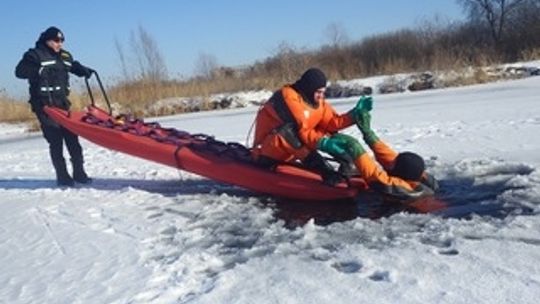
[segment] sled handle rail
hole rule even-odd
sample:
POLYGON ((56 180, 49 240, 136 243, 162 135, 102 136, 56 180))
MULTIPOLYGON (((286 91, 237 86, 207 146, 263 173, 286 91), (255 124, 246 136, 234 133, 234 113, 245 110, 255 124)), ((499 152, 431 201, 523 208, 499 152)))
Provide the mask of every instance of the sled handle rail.
POLYGON ((94 108, 95 106, 95 100, 92 91, 91 87, 90 87, 88 79, 90 78, 92 74, 94 74, 100 88, 102 94, 105 100, 108 107, 108 114, 112 116, 112 110, 108 96, 105 90, 101 80, 97 71, 92 71, 90 77, 85 77, 85 82, 89 96, 91 100, 91 104, 94 108))

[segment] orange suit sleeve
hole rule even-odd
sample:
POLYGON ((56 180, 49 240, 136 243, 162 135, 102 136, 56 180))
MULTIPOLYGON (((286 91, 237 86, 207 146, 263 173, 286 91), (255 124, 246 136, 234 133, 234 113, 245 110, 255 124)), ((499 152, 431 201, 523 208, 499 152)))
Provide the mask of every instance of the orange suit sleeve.
POLYGON ((373 144, 370 147, 374 153, 377 162, 381 164, 385 170, 389 170, 393 167, 396 157, 397 159, 398 153, 389 146, 386 143, 379 139, 373 144))
POLYGON ((364 153, 355 160, 355 164, 359 171, 361 176, 365 179, 368 184, 376 182, 388 187, 398 187, 406 190, 407 191, 413 191, 413 187, 407 182, 401 178, 395 177, 388 175, 386 171, 381 169, 370 156, 368 153, 364 153))
POLYGON ((326 132, 333 133, 338 131, 349 127, 354 124, 354 120, 352 116, 349 112, 341 114, 338 114, 332 106, 324 99, 321 104, 323 108, 323 113, 322 118, 317 128, 324 130, 326 132))

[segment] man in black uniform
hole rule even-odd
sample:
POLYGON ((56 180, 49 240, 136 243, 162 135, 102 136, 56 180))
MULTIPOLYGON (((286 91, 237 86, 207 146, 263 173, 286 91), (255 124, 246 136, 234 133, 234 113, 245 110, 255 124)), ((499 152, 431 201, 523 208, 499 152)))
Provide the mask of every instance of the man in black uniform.
POLYGON ((68 98, 70 89, 69 84, 69 72, 81 77, 90 77, 94 71, 82 65, 77 61, 73 60, 71 54, 62 48, 64 40, 64 34, 57 27, 50 27, 40 34, 34 48, 28 50, 18 64, 15 71, 16 77, 29 80, 29 87, 31 108, 39 120, 44 137, 48 141, 50 155, 56 174, 58 186, 73 186, 74 182, 87 183, 92 181, 84 170, 82 148, 76 135, 59 125, 47 116, 43 109, 46 104, 68 110, 71 104, 68 98), (70 155, 73 171, 73 177, 68 173, 63 155, 63 144, 64 140, 70 155))

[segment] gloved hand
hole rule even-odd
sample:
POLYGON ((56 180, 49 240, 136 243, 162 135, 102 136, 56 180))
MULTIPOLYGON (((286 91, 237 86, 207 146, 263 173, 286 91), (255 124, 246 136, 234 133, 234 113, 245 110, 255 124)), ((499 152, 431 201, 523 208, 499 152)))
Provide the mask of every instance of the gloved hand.
POLYGON ((318 149, 331 155, 337 158, 353 160, 357 158, 361 154, 365 153, 365 151, 361 144, 353 137, 348 135, 336 133, 330 137, 324 137, 319 140, 318 145, 318 149))
POLYGON ((357 139, 349 135, 336 133, 330 137, 341 143, 344 148, 346 153, 349 157, 350 160, 353 161, 359 156, 365 153, 365 151, 361 144, 359 143, 357 139))
POLYGON ((87 67, 84 67, 84 75, 82 75, 86 78, 90 78, 93 73, 95 73, 95 70, 91 68, 87 67))
POLYGON ((365 141, 369 144, 373 143, 378 139, 375 135, 371 129, 370 124, 371 117, 369 113, 373 108, 373 98, 370 96, 361 96, 356 105, 353 109, 352 112, 355 121, 359 129, 362 133, 365 141))
POLYGON ((373 106, 373 100, 371 96, 361 96, 353 110, 355 115, 357 115, 362 112, 368 112, 372 110, 373 106))
POLYGON ((363 136, 365 142, 370 146, 378 140, 378 138, 374 132, 371 128, 371 117, 370 113, 366 111, 361 111, 356 117, 356 124, 358 128, 361 132, 363 136))
POLYGON ((360 111, 356 116, 356 124, 358 128, 362 133, 363 135, 371 131, 371 116, 369 112, 365 111, 360 111))
POLYGON ((339 139, 340 138, 335 138, 334 136, 330 137, 324 137, 320 138, 317 144, 317 149, 318 149, 329 154, 333 156, 338 156, 343 154, 346 153, 346 143, 339 139))

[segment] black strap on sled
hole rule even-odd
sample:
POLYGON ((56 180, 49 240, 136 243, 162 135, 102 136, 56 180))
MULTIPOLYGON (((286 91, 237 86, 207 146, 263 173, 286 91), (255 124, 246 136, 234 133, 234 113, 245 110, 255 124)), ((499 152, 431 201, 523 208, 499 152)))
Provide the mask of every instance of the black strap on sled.
POLYGON ((180 166, 180 161, 178 157, 178 153, 180 149, 187 146, 194 150, 202 152, 208 152, 222 156, 224 155, 237 160, 247 163, 253 163, 251 156, 250 150, 241 144, 234 142, 225 142, 217 140, 213 137, 205 134, 193 134, 172 128, 162 128, 159 123, 155 122, 147 123, 140 119, 135 118, 129 115, 120 115, 112 119, 103 120, 95 116, 90 113, 86 113, 82 120, 87 123, 121 131, 133 134, 139 136, 145 136, 162 143, 171 144, 177 146, 175 153, 176 162, 180 166))

